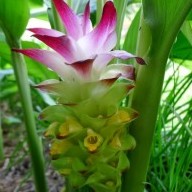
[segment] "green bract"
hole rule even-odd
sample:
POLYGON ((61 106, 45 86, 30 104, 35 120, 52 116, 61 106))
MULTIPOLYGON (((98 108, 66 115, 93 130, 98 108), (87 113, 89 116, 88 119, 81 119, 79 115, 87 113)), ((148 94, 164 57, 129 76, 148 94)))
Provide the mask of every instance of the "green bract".
POLYGON ((79 101, 74 104, 60 104, 46 108, 40 115, 41 119, 51 122, 51 123, 44 135, 51 138, 51 144, 50 153, 53 159, 52 162, 55 169, 68 178, 72 186, 80 188, 87 185, 91 186, 96 191, 117 191, 121 185, 121 173, 125 170, 129 168, 130 164, 125 151, 134 149, 136 143, 134 138, 127 133, 126 125, 138 116, 137 112, 129 108, 119 107, 120 101, 125 97, 129 90, 123 91, 122 83, 118 82, 111 87, 106 87, 105 94, 91 97, 91 91, 83 101, 79 101), (115 90, 120 87, 119 91, 112 92, 115 90))

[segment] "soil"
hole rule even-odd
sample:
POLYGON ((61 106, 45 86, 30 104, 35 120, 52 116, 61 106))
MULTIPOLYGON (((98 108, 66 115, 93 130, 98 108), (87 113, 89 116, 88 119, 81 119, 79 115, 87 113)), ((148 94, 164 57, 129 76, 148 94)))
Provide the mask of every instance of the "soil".
MULTIPOLYGON (((9 162, 9 160, 7 157, 0 169, 0 192, 35 192, 35 190, 31 174, 28 176, 27 172, 29 171, 29 164, 30 164, 28 159, 25 160, 20 164, 11 168, 8 172, 7 170, 7 166, 9 162), (29 178, 26 179, 27 175, 29 178)), ((49 192, 61 192, 62 189, 64 184, 63 181, 63 179, 53 170, 52 170, 50 166, 49 168, 46 172, 46 177, 48 182, 49 192)))
MULTIPOLYGON (((35 188, 33 182, 32 172, 31 167, 31 163, 27 147, 26 139, 23 135, 25 134, 20 133, 20 135, 16 127, 11 127, 11 129, 17 130, 15 133, 19 134, 17 135, 10 134, 10 129, 5 128, 3 132, 4 146, 4 156, 5 156, 3 160, 0 160, 0 192, 35 192, 35 188)), ((51 167, 49 158, 48 149, 46 149, 45 154, 46 158, 48 161, 46 167, 46 177, 48 185, 49 191, 50 192, 61 192, 64 186, 64 178, 62 177, 56 172, 51 167)), ((48 144, 45 145, 48 146, 48 144)))

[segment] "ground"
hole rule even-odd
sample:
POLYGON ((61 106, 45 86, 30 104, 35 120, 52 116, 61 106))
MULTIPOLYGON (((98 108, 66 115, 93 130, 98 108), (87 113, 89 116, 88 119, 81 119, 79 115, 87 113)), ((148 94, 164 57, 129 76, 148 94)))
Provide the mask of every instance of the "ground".
MULTIPOLYGON (((29 155, 28 150, 26 139, 26 135, 21 123, 11 125, 7 126, 3 123, 2 125, 3 129, 4 151, 5 156, 3 160, 0 160, 0 192, 35 192, 32 175, 31 167, 31 163, 29 155)), ((61 192, 64 185, 64 179, 56 172, 51 168, 50 161, 48 151, 48 144, 44 142, 45 154, 47 159, 46 164, 47 162, 46 169, 46 177, 49 188, 49 192, 61 192)))

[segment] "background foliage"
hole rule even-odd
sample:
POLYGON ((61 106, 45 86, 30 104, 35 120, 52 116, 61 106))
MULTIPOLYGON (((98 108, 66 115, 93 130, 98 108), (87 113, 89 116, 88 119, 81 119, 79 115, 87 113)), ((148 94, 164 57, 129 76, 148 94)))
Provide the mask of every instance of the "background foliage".
MULTIPOLYGON (((156 127, 151 159, 147 178, 146 191, 159 192, 159 191, 172 192, 188 192, 192 191, 192 147, 192 97, 191 93, 192 87, 192 11, 188 16, 176 38, 170 53, 168 62, 166 66, 166 71, 161 100, 156 127)), ((4 148, 5 150, 10 140, 14 146, 9 152, 5 151, 5 157, 10 160, 6 168, 8 173, 14 165, 15 166, 23 161, 28 154, 28 149, 26 146, 26 135, 24 131, 22 122, 23 114, 21 108, 20 100, 12 68, 10 51, 8 46, 5 41, 5 37, 0 28, 0 83, 1 115, 1 124, 4 141, 4 148)), ((55 73, 46 68, 42 65, 28 58, 25 58, 31 87, 34 112, 36 117, 37 127, 39 135, 42 135, 47 125, 37 119, 38 113, 47 106, 54 103, 53 98, 45 93, 40 92, 32 87, 35 84, 47 79, 56 78, 55 73)), ((124 23, 122 19, 122 28, 119 32, 119 47, 132 53, 136 53, 137 32, 139 28, 141 1, 127 0, 126 5, 124 23)), ((36 0, 30 0, 29 6, 30 10, 30 17, 29 26, 37 27, 42 25, 49 26, 48 22, 47 9, 50 5, 50 1, 36 0)), ((30 36, 30 34, 25 33, 22 38, 22 48, 29 47, 45 48, 45 46, 30 36)), ((76 12, 82 12, 82 7, 87 1, 78 1, 77 4, 71 4, 76 12)), ((91 0, 92 14, 92 19, 94 23, 97 21, 96 8, 96 2, 91 0)), ((30 179, 30 171, 20 184, 22 185, 24 181, 30 179)), ((4 166, 4 161, 2 161, 0 166, 4 166)), ((166 20, 166 15, 162 17, 166 20)), ((154 34, 159 32, 154 30, 154 34)), ((151 14, 156 14, 151 12, 147 12, 151 14)))

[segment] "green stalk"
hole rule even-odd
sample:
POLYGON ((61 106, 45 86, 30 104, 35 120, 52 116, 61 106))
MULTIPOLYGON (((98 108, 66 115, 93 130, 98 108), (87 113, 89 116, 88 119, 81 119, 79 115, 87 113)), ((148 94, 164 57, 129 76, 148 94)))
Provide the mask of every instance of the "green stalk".
MULTIPOLYGON (((27 138, 29 149, 31 155, 32 165, 35 183, 36 188, 36 192, 47 192, 46 183, 44 172, 44 165, 42 149, 36 130, 34 117, 32 105, 30 92, 30 88, 28 83, 28 79, 26 65, 24 59, 22 55, 15 52, 12 52, 12 60, 14 71, 19 89, 22 104, 24 115, 25 127, 26 125, 27 138)), ((20 43, 15 41, 10 41, 12 42, 11 47, 18 48, 20 48, 20 43)))
POLYGON ((167 28, 167 31, 163 31, 161 37, 156 42, 155 38, 151 40, 150 36, 151 36, 150 30, 146 26, 145 20, 140 21, 142 26, 138 45, 138 55, 143 56, 148 52, 146 59, 148 66, 139 66, 137 74, 136 85, 132 100, 132 105, 131 107, 140 112, 140 117, 130 125, 130 132, 135 138, 137 142, 137 147, 133 151, 128 153, 131 164, 130 168, 124 175, 122 188, 122 192, 128 191, 129 192, 143 192, 150 158, 152 144, 157 116, 158 109, 160 101, 161 93, 165 71, 165 67, 170 50, 179 30, 191 7, 191 2, 192 1, 188 0, 182 8, 179 13, 179 17, 174 22, 170 22, 167 28), (149 45, 151 48, 149 52, 148 51, 149 45))

